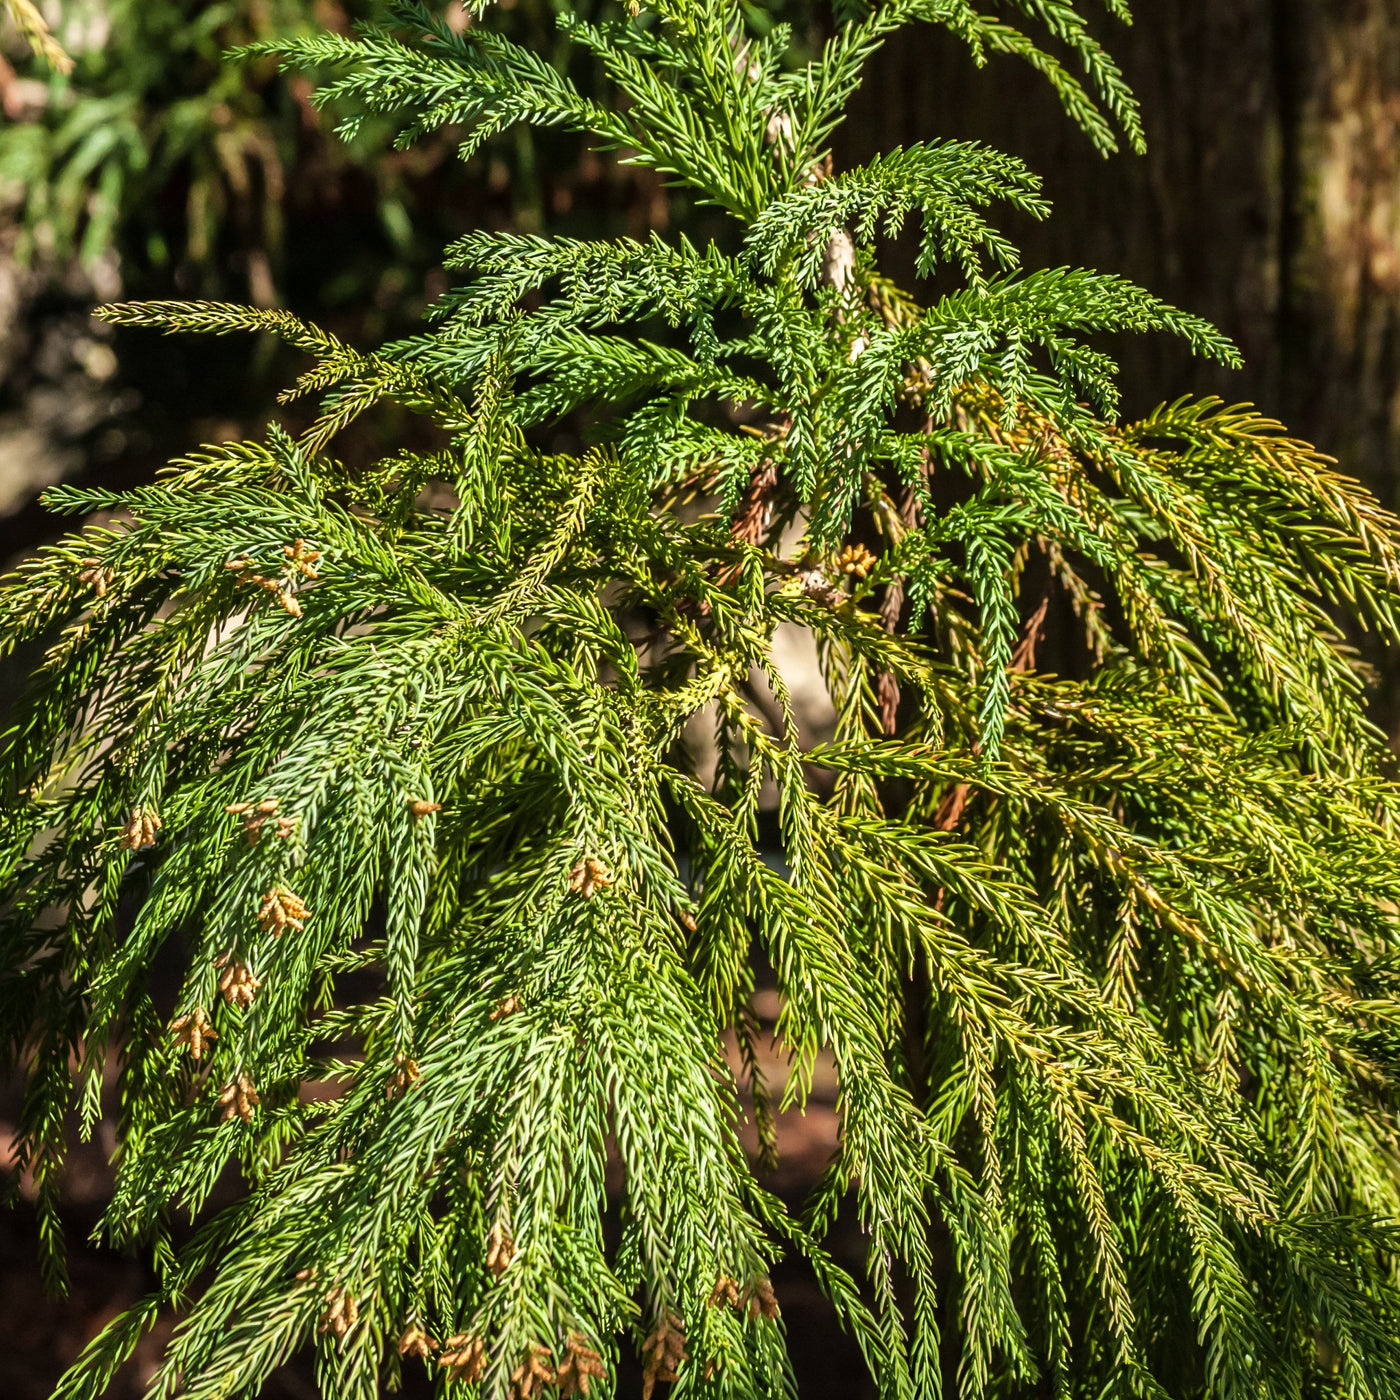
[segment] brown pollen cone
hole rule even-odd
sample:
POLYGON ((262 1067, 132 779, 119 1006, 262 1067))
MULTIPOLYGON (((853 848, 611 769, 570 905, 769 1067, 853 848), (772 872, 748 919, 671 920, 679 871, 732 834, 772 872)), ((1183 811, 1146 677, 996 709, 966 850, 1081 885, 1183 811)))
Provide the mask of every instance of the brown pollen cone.
POLYGON ((331 1333, 342 1339, 355 1325, 359 1318, 358 1306, 355 1299, 346 1289, 338 1287, 331 1290, 327 1297, 319 1328, 320 1334, 331 1333))
POLYGON ((642 1347, 644 1363, 642 1400, 650 1400, 657 1383, 674 1383, 678 1378, 678 1368, 688 1357, 683 1320, 669 1311, 663 1313, 642 1347))
POLYGON ((577 1393, 585 1397, 589 1395, 590 1380, 606 1377, 606 1367, 600 1354, 588 1344, 588 1339, 580 1333, 570 1332, 568 1336, 568 1348, 557 1370, 556 1380, 561 1397, 567 1398, 577 1393))
POLYGON ((511 1374, 512 1394, 519 1400, 529 1400, 535 1391, 554 1384, 556 1380, 556 1374, 550 1363, 550 1353, 548 1348, 538 1344, 532 1344, 521 1363, 511 1374))
POLYGON ((201 1059, 209 1043, 217 1038, 217 1034, 202 1008, 197 1009, 180 1017, 172 1023, 171 1028, 177 1038, 189 1051, 192 1058, 197 1061, 201 1059))
POLYGON ((245 1074, 240 1074, 237 1079, 226 1084, 215 1102, 221 1109, 221 1121, 227 1121, 236 1116, 246 1123, 251 1122, 254 1108, 260 1104, 260 1099, 250 1078, 245 1074))
POLYGON ((590 855, 574 866, 570 872, 569 885, 571 890, 582 895, 590 899, 598 888, 605 887, 612 883, 612 876, 606 865, 590 855))
POLYGON ((397 1352, 400 1357, 414 1355, 427 1362, 436 1348, 436 1344, 420 1325, 410 1324, 400 1336, 396 1345, 397 1352))
POLYGON ((516 1246, 510 1234, 501 1223, 497 1222, 487 1236, 485 1264, 488 1269, 497 1277, 503 1273, 516 1255, 516 1246))
POLYGON ((445 1369, 450 1380, 459 1380, 472 1385, 479 1380, 486 1367, 488 1359, 483 1339, 463 1333, 450 1336, 444 1344, 437 1363, 445 1369))

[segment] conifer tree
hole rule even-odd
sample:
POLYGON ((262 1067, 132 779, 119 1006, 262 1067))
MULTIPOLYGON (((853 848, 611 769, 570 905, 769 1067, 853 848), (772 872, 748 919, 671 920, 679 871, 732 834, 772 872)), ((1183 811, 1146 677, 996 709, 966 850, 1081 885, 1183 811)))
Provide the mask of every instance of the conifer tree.
POLYGON ((788 29, 735 0, 637 2, 589 22, 561 6, 559 63, 502 38, 488 11, 459 33, 425 4, 400 4, 392 26, 289 42, 285 62, 335 70, 319 95, 350 115, 393 113, 412 136, 452 124, 468 151, 522 121, 577 131, 723 214, 714 239, 591 242, 477 231, 447 251, 459 279, 423 335, 364 352, 285 312, 197 302, 111 306, 109 320, 173 332, 274 331, 311 359, 293 392, 321 403, 307 431, 203 448, 139 491, 52 490, 54 510, 105 515, 19 568, 0 600, 4 646, 46 646, 6 736, 2 1035, 29 1075, 20 1154, 38 1189, 52 1274, 62 1273, 56 1204, 69 1110, 92 1132, 109 1056, 119 1080, 118 1176, 101 1237, 152 1251, 160 1286, 96 1338, 57 1392, 94 1398, 160 1314, 179 1316, 152 1395, 249 1396, 293 1352, 312 1347, 325 1397, 371 1397, 422 1365, 448 1396, 610 1395, 624 1351, 640 1357, 642 1395, 791 1396, 776 1259, 803 1258, 886 1396, 1392 1397, 1400 1394, 1396 1093, 1400 786, 1366 708, 1351 628, 1397 637, 1400 525, 1325 459, 1249 409, 1184 399, 1120 423, 1103 332, 1168 332, 1228 364, 1236 352, 1214 328, 1109 274, 1023 270, 987 208, 1047 214, 1036 177, 1009 155, 938 138, 833 170, 828 143, 875 47, 928 24, 1036 66, 1098 146, 1142 140, 1132 95, 1072 4, 1006 0, 988 17, 961 0, 839 0, 821 53, 795 61, 788 29), (804 1205, 785 1208, 740 1143, 745 1114, 771 1154, 775 1103, 756 1056, 753 991, 764 968, 775 977, 796 1105, 822 1052, 839 1074, 840 1143, 804 1205), (338 432, 386 399, 423 418, 437 444, 349 467, 333 455, 338 432), (773 648, 779 627, 814 638, 837 719, 830 738, 802 732, 773 648), (880 273, 877 238, 916 237, 925 305, 880 273), (827 1243, 842 1216, 864 1230, 864 1274, 840 1268, 827 1243), (1075 623, 1064 677, 1035 664, 1050 618, 1075 623), (205 1203, 230 1166, 244 1183, 238 1203, 211 1215, 205 1203), (584 424, 584 447, 554 451, 561 421, 584 424), (181 970, 173 1000, 153 973, 157 958, 181 970))

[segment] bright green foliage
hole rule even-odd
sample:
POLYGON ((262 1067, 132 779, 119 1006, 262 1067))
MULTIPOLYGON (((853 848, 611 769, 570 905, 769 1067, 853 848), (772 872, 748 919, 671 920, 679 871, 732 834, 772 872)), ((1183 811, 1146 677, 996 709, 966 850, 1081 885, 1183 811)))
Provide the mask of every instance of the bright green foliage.
POLYGON ((1396 1086, 1400 795, 1337 618, 1396 635, 1400 526, 1321 458, 1248 410, 1180 401, 1122 427, 1100 331, 1170 331, 1228 363, 1235 352, 1213 329, 1113 277, 1071 270, 1023 274, 984 212, 993 201, 1043 213, 1036 180, 1009 156, 935 140, 830 174, 826 144, 873 48, 919 21, 1036 63, 1098 143, 1138 131, 1130 97, 1067 3, 1009 3, 1083 58, 1087 91, 1018 31, 955 0, 842 6, 820 58, 790 67, 786 35, 726 0, 666 0, 636 16, 560 24, 614 84, 606 105, 481 20, 459 34, 410 5, 397 29, 290 45, 288 62, 344 65, 325 93, 426 129, 457 122, 469 144, 523 121, 582 129, 733 215, 718 246, 472 234, 448 254, 462 278, 428 334, 365 354, 286 314, 204 303, 116 306, 111 320, 178 331, 274 330, 316 361, 299 386, 325 406, 305 435, 203 449, 143 491, 52 491, 58 510, 126 512, 24 565, 0 600, 4 641, 49 643, 4 744, 8 813, 0 1029, 31 1072, 22 1148, 51 1219, 69 1104, 93 1127, 105 1055, 120 1062, 120 1174, 102 1235, 155 1247, 161 1290, 95 1341, 60 1393, 91 1398, 162 1308, 182 1312, 155 1394, 245 1396, 296 1348, 314 1344, 324 1395, 374 1397, 424 1332, 447 1349, 431 1366, 445 1391, 524 1400, 595 1365, 594 1394, 610 1392, 621 1348, 641 1349, 651 1383, 734 1399, 792 1393, 781 1322, 764 1280, 780 1252, 805 1256, 886 1396, 1400 1396, 1396 1086), (839 1073, 840 1147, 799 1215, 765 1192, 737 1134, 746 1110, 771 1151, 773 1106, 755 1068, 753 993, 763 967, 776 976, 797 1104, 822 1053, 839 1073), (436 424, 439 446, 350 467, 327 454, 340 428, 386 398, 436 424), (777 627, 814 637, 837 718, 830 738, 800 732, 773 650, 777 627), (871 240, 911 219, 946 292, 922 308, 877 273, 871 240), (174 1249, 169 1222, 201 1208, 231 1162, 247 1195, 174 1249), (843 1212, 866 1232, 866 1277, 848 1277, 823 1247, 843 1212), (1034 667, 1046 612, 1071 628, 1064 679, 1034 667), (151 991, 160 950, 183 971, 175 1001, 151 991), (566 415, 589 443, 573 455, 542 450, 566 415))

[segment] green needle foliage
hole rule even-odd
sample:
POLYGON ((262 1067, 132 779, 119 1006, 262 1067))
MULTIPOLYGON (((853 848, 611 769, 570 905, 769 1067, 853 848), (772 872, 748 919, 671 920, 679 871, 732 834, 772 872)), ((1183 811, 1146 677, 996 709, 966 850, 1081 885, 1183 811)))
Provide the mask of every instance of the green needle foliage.
POLYGON ((53 490, 54 509, 103 517, 21 567, 0 596, 3 644, 47 646, 6 736, 1 1035, 29 1074, 20 1155, 37 1188, 52 1272, 62 1270, 56 1203, 70 1112, 91 1132, 114 1057, 121 1150, 102 1239, 151 1247, 160 1287, 92 1343, 57 1393, 94 1398, 162 1312, 179 1317, 152 1395, 251 1396, 293 1352, 313 1346, 323 1395, 369 1398, 421 1363, 445 1395, 611 1394, 623 1351, 640 1354, 644 1388, 743 1399, 794 1394, 773 1266, 798 1255, 862 1350, 880 1396, 1394 1397, 1400 1394, 1400 1161, 1397 1157, 1400 796, 1345 629, 1397 634, 1400 525, 1318 455, 1248 409, 1180 400, 1124 426, 1100 332, 1167 331, 1228 364, 1236 353, 1214 329, 1115 277, 1079 270, 1022 273, 988 206, 1044 214, 1036 179, 1012 157, 933 139, 833 173, 827 144, 874 48, 925 23, 1036 65, 1098 145, 1140 141, 1132 97, 1069 3, 1003 2, 1087 73, 1083 84, 1019 28, 957 0, 840 1, 821 55, 794 64, 787 31, 733 0, 664 0, 640 13, 559 21, 570 46, 558 65, 502 37, 487 14, 460 32, 422 5, 401 5, 395 26, 288 42, 284 62, 334 71, 319 95, 351 114, 392 114, 409 136, 451 125, 469 149, 521 122, 567 128, 658 172, 729 217, 712 245, 472 233, 447 254, 461 278, 425 334, 368 354, 284 312, 193 302, 108 307, 109 320, 170 331, 274 331, 313 359, 297 390, 322 404, 306 432, 202 449, 140 491, 53 490), (840 1143, 805 1203, 782 1203, 761 1184, 778 1108, 759 1070, 754 988, 773 976, 793 1070, 781 1100, 801 1106, 821 1055, 839 1076, 840 1143), (385 399, 424 419, 426 447, 355 466, 330 455, 338 431, 385 399), (801 731, 774 636, 811 638, 836 717, 830 736, 801 731), (926 307, 878 272, 874 242, 915 228, 926 307), (864 1277, 839 1267, 829 1246, 843 1220, 864 1232, 864 1277), (1065 677, 1036 668, 1045 625, 1059 629, 1065 677), (244 1184, 236 1205, 207 1208, 231 1168, 244 1184))

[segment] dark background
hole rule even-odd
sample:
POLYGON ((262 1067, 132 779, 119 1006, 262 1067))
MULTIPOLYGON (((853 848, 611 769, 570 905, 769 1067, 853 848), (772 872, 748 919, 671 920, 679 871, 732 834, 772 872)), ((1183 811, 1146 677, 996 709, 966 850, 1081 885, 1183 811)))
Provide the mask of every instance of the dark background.
MULTIPOLYGON (((347 154, 308 103, 308 85, 259 63, 230 74, 217 61, 220 48, 301 20, 340 28, 369 9, 350 0, 238 0, 219 6, 179 0, 108 0, 113 33, 100 43, 60 28, 79 60, 72 87, 58 93, 13 44, 0 74, 0 558, 11 562, 59 531, 36 494, 58 479, 119 487, 148 479, 161 462, 204 441, 258 434, 268 415, 299 421, 272 400, 300 367, 295 356, 257 339, 202 341, 109 331, 89 319, 91 305, 113 297, 208 296, 286 306, 363 345, 414 328, 426 302, 449 283, 437 260, 446 241, 474 226, 640 235, 682 219, 655 177, 593 157, 568 138, 517 134, 463 165, 447 136, 398 153, 374 130, 347 154), (147 161, 130 160, 108 184, 111 232, 87 232, 102 213, 99 161, 83 185, 60 135, 78 105, 137 89, 132 129, 147 161), (76 186, 69 209, 35 202, 36 189, 76 186), (195 114, 182 137, 171 113, 195 114)), ((1247 366, 1236 374, 1196 363, 1165 338, 1116 343, 1128 414, 1189 391, 1251 401, 1336 457, 1392 507, 1400 505, 1400 0, 1140 0, 1133 29, 1097 24, 1142 100, 1149 153, 1100 159, 1035 74, 1004 58, 979 71, 955 42, 928 29, 901 38, 876 61, 837 144, 837 168, 891 146, 934 137, 979 138, 1020 156, 1043 175, 1055 212, 1045 225, 1005 220, 1029 267, 1075 264, 1121 273, 1224 328, 1243 348, 1247 366)), ((108 1189, 111 1142, 100 1133, 74 1157, 64 1196, 74 1282, 67 1300, 45 1299, 34 1263, 34 1225, 22 1180, 9 1173, 18 1209, 0 1213, 0 1398, 41 1400, 93 1331, 148 1286, 143 1265, 84 1245, 108 1189)), ((805 1280, 778 1278, 806 1395, 861 1394, 854 1355, 823 1320, 805 1280)), ((834 1125, 829 1084, 806 1119, 789 1121, 780 1189, 795 1193, 819 1171, 834 1125)), ((1376 717, 1394 735, 1400 727, 1400 668, 1377 656, 1376 717)), ((554 44, 544 0, 519 0, 502 19, 531 42, 554 44)), ((396 429, 390 414, 357 426, 342 453, 369 453, 396 429)), ((315 1393, 304 1372, 288 1372, 267 1394, 292 1400, 315 1393)), ((157 1351, 147 1346, 113 1395, 136 1395, 157 1351)), ((0 1085, 0 1176, 18 1098, 0 1085)), ((801 43, 820 40, 820 20, 792 8, 801 43)), ((907 266, 908 250, 892 248, 891 270, 907 266)))

